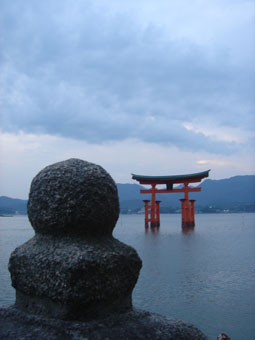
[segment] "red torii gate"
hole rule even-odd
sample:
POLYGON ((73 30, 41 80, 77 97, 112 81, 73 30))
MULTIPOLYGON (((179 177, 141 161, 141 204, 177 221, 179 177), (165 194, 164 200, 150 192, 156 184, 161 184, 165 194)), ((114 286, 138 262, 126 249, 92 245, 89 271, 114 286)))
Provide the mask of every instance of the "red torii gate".
POLYGON ((145 185, 151 185, 151 189, 144 189, 140 190, 140 193, 145 194, 151 194, 151 200, 144 200, 145 206, 145 227, 148 227, 150 221, 151 227, 159 227, 160 223, 160 201, 156 201, 156 194, 165 193, 177 193, 184 192, 184 199, 181 199, 182 211, 182 227, 194 227, 195 225, 194 206, 195 200, 189 200, 188 193, 191 192, 200 192, 202 188, 197 188, 189 187, 189 183, 201 182, 202 179, 209 176, 209 170, 203 172, 184 175, 168 176, 147 176, 132 174, 132 179, 137 180, 140 184, 145 185), (173 184, 183 184, 183 188, 173 189, 173 184), (166 184, 166 189, 157 189, 155 185, 161 185, 166 184))

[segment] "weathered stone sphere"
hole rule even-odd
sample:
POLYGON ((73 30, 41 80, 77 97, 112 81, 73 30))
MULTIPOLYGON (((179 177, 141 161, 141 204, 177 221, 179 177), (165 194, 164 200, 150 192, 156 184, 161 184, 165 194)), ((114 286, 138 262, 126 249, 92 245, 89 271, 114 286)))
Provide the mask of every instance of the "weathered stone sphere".
POLYGON ((116 184, 111 177, 101 166, 78 159, 70 159, 48 166, 40 171, 32 181, 29 195, 28 206, 28 217, 36 233, 45 234, 81 235, 93 237, 111 235, 119 215, 119 202, 116 184))

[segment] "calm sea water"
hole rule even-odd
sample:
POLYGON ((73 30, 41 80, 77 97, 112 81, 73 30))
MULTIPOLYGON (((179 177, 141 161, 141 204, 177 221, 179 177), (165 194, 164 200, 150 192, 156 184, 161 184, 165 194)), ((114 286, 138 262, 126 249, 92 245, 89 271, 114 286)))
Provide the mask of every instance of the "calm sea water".
MULTIPOLYGON (((255 214, 202 214, 196 216, 196 226, 194 231, 183 233, 180 226, 181 220, 181 215, 161 215, 161 226, 159 232, 145 232, 143 219, 143 215, 121 215, 114 231, 114 236, 126 243, 136 248, 143 261, 143 265, 138 282, 133 293, 133 302, 135 307, 185 320, 194 324, 207 334, 210 340, 215 340, 220 331, 224 331, 234 340, 251 340, 255 338, 255 214)), ((15 217, 0 217, 0 305, 12 304, 15 298, 7 268, 8 260, 12 250, 33 236, 33 231, 26 217, 21 216, 15 217)))

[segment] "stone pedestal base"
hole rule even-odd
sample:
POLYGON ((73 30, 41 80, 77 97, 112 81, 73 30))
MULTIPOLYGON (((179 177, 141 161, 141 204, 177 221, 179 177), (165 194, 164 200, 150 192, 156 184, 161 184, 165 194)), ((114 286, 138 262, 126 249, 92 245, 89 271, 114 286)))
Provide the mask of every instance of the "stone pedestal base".
POLYGON ((27 296, 20 292, 16 290, 16 298, 15 307, 22 311, 26 313, 40 315, 46 317, 59 319, 73 321, 71 320, 81 321, 85 321, 106 316, 110 313, 121 313, 129 311, 132 309, 132 298, 130 293, 128 297, 122 297, 117 300, 107 304, 105 304, 99 308, 97 304, 89 306, 86 304, 79 303, 65 305, 58 303, 46 298, 34 297, 27 296))
POLYGON ((14 308, 8 308, 6 309, 0 309, 0 338, 6 340, 21 339, 25 340, 32 339, 45 340, 74 339, 103 340, 107 339, 112 340, 132 340, 136 339, 157 340, 206 340, 207 338, 204 334, 191 324, 178 320, 139 310, 133 310, 123 313, 113 313, 104 318, 100 318, 85 322, 73 322, 56 319, 48 319, 38 316, 26 314, 14 308))

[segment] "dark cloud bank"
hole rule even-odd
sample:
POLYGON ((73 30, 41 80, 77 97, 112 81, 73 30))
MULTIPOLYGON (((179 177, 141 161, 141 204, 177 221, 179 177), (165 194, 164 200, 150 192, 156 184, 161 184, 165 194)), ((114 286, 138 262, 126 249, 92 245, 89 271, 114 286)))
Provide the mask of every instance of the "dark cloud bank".
POLYGON ((203 149, 210 152, 227 153, 236 150, 239 146, 235 143, 218 141, 202 134, 189 131, 183 126, 183 122, 194 122, 198 124, 209 120, 220 126, 233 126, 249 131, 251 127, 253 99, 251 81, 253 72, 249 65, 233 65, 226 51, 216 51, 214 56, 207 55, 206 50, 186 40, 167 39, 162 30, 150 25, 144 28, 127 15, 113 16, 95 11, 92 6, 85 2, 57 1, 18 1, 3 1, 0 20, 1 36, 1 123, 3 131, 17 132, 21 130, 30 133, 44 133, 85 140, 92 143, 137 138, 145 141, 166 144, 192 150, 203 149))

